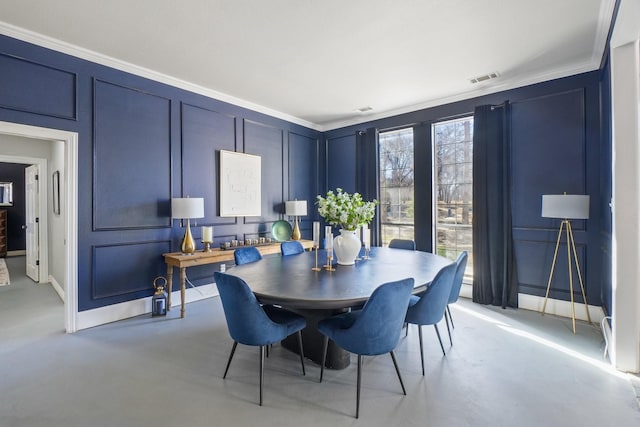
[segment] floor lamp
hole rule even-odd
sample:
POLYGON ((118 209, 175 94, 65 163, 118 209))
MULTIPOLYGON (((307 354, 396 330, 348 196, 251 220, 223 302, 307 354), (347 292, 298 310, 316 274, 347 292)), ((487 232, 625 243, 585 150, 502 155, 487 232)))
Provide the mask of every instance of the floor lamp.
POLYGON ((564 230, 566 235, 570 296, 571 300, 571 312, 573 328, 573 333, 576 334, 576 324, 574 304, 572 265, 572 252, 576 268, 587 316, 588 322, 591 323, 589 311, 575 244, 574 238, 571 225, 571 220, 578 219, 589 219, 589 195, 564 195, 542 195, 542 211, 541 216, 547 218, 557 218, 562 220, 560 225, 547 287, 542 311, 542 315, 544 315, 554 272, 559 247, 563 231, 564 230))

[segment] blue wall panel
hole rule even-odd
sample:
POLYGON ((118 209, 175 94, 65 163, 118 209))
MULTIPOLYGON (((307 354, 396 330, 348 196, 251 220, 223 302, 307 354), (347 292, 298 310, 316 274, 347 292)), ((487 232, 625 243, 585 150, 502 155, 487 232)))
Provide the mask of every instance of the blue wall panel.
POLYGON ((150 242, 135 242, 124 244, 117 244, 94 246, 93 252, 94 265, 91 286, 91 300, 109 299, 113 302, 125 301, 134 297, 140 298, 150 295, 153 289, 152 283, 154 278, 160 275, 164 275, 166 271, 157 262, 161 254, 169 251, 170 245, 168 241, 154 241, 150 242))
POLYGON ((327 139, 327 190, 334 190, 341 187, 344 191, 352 193, 356 191, 356 138, 355 133, 351 134, 327 139))
POLYGON ((512 150, 512 227, 551 227, 553 220, 541 217, 541 195, 546 194, 586 194, 586 155, 584 91, 582 89, 512 103, 512 150))
POLYGON ((299 225, 304 239, 312 239, 312 221, 320 219, 315 204, 316 197, 319 193, 319 170, 318 157, 319 143, 317 139, 294 133, 289 133, 288 154, 288 200, 307 200, 307 216, 299 218, 299 225))
POLYGON ((245 217, 245 223, 261 223, 279 220, 284 211, 283 207, 284 195, 283 189, 284 169, 283 157, 284 137, 282 129, 251 121, 244 120, 244 153, 261 156, 262 189, 261 217, 245 217))
POLYGON ((12 56, 0 53, 0 68, 3 72, 0 81, 0 107, 55 117, 70 119, 76 119, 76 74, 12 56))
POLYGON ((170 100, 165 98, 103 81, 95 81, 94 150, 95 154, 94 207, 94 226, 95 230, 149 227, 168 227, 170 223, 167 202, 171 196, 170 168, 171 164, 170 111, 170 100))
POLYGON ((236 151, 236 122, 235 117, 195 106, 182 104, 182 196, 203 197, 205 205, 205 217, 197 221, 202 225, 236 224, 236 218, 221 218, 219 206, 219 178, 220 150, 236 151))

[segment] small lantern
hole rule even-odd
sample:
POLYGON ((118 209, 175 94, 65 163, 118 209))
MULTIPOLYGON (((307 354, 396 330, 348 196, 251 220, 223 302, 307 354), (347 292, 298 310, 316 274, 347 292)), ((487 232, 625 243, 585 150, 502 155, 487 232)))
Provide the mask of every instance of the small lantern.
POLYGON ((165 316, 167 312, 167 296, 164 290, 167 283, 167 281, 164 277, 160 276, 154 279, 153 283, 155 290, 155 292, 152 298, 152 317, 159 316, 165 316), (164 283, 157 283, 160 282, 164 281, 164 283))

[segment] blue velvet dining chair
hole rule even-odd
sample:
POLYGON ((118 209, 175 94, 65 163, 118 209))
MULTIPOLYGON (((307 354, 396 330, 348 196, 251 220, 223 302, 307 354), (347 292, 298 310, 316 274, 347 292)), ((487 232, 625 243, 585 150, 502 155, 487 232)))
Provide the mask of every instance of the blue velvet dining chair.
POLYGON ((425 292, 420 296, 411 296, 405 319, 405 323, 418 325, 421 361, 422 365, 422 374, 425 375, 422 332, 421 325, 433 325, 435 329, 443 354, 446 355, 437 324, 442 320, 450 294, 456 269, 456 264, 452 263, 439 271, 425 292))
POLYGON ((404 394, 407 395, 393 350, 397 345, 414 283, 413 277, 403 280, 386 283, 376 288, 365 304, 362 310, 352 311, 322 320, 318 324, 318 330, 325 335, 322 357, 320 380, 322 382, 329 339, 345 350, 358 355, 357 362, 357 379, 356 418, 359 418, 360 391, 361 385, 362 356, 390 353, 404 394))
POLYGON ((392 239, 389 243, 388 247, 391 248, 410 250, 416 250, 416 246, 414 241, 413 240, 405 239, 392 239))
POLYGON ((262 259, 262 255, 256 247, 251 246, 247 247, 234 249, 234 260, 236 265, 240 265, 258 261, 262 259))
POLYGON ((306 325, 306 321, 303 317, 284 309, 269 305, 261 306, 247 284, 241 278, 220 272, 214 272, 214 277, 219 293, 227 323, 229 333, 234 341, 224 373, 223 378, 226 377, 238 343, 246 345, 260 347, 260 359, 259 402, 262 407, 265 350, 266 346, 282 340, 290 335, 297 333, 300 357, 303 375, 305 375, 304 358, 301 331, 306 325))
POLYGON ((304 252, 304 248, 300 242, 296 240, 291 241, 286 241, 281 243, 281 252, 283 256, 286 256, 300 254, 304 252))
POLYGON ((451 291, 446 308, 445 315, 444 313, 448 333, 451 346, 453 345, 452 340, 451 331, 449 323, 451 323, 451 328, 455 329, 449 306, 449 305, 454 303, 458 300, 468 259, 468 255, 467 251, 461 252, 456 261, 456 268, 451 291))

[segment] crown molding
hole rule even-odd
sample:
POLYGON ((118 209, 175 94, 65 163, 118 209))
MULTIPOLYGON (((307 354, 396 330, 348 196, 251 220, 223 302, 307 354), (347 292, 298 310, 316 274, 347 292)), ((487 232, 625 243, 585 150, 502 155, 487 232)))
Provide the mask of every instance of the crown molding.
POLYGON ((217 91, 168 75, 143 67, 102 54, 50 37, 0 21, 0 33, 13 38, 85 60, 116 69, 205 96, 300 125, 315 130, 320 130, 318 125, 303 119, 239 98, 217 91))
POLYGON ((345 127, 387 118, 420 110, 435 107, 468 99, 535 84, 583 73, 599 69, 600 59, 596 60, 590 60, 577 65, 552 70, 548 70, 535 74, 528 74, 522 78, 503 79, 503 77, 483 83, 480 83, 481 87, 473 90, 460 92, 456 94, 444 97, 431 99, 420 103, 410 105, 396 109, 390 110, 349 119, 329 122, 322 124, 320 130, 324 132, 334 130, 345 127))

